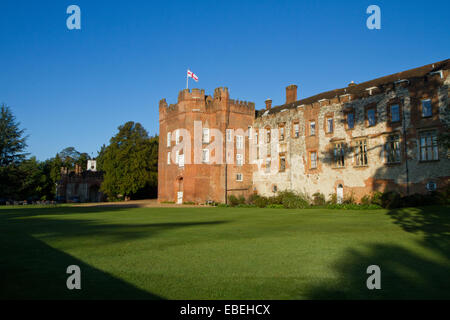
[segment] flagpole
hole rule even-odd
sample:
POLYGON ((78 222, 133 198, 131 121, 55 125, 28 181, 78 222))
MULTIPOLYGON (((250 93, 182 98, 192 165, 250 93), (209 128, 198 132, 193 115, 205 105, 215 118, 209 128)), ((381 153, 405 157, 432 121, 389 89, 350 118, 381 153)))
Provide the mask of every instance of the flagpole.
MULTIPOLYGON (((189 76, 188 78, 188 73, 186 73, 186 89, 188 89, 188 80, 189 76)), ((188 70, 189 70, 189 69, 188 68, 188 70)))

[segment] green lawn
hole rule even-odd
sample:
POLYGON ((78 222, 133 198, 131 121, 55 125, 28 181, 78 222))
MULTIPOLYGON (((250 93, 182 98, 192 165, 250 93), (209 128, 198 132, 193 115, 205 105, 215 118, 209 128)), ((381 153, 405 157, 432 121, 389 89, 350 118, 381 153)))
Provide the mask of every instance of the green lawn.
POLYGON ((120 208, 66 207, 43 208, 30 207, 0 208, 0 298, 80 298, 87 299, 132 298, 155 299, 335 299, 450 298, 450 207, 430 207, 395 210, 352 211, 317 209, 295 210, 275 209, 191 208, 120 208), (66 290, 66 267, 74 264, 80 266, 82 274, 82 290, 66 290), (366 268, 373 263, 381 268, 381 290, 367 290, 366 285, 366 268))

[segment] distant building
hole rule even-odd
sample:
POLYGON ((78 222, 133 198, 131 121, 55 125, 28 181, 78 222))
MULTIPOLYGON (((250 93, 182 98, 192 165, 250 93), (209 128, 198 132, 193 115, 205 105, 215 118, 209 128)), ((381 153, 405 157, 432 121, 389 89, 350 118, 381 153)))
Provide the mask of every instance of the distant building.
POLYGON ((326 92, 310 97, 298 100, 296 84, 286 87, 286 103, 272 108, 272 101, 267 99, 265 108, 256 112, 254 103, 231 100, 227 88, 216 88, 213 96, 205 95, 204 89, 181 90, 176 104, 168 105, 164 99, 159 103, 160 130, 158 172, 158 197, 160 201, 193 202, 226 202, 228 195, 247 196, 253 193, 269 196, 283 190, 290 190, 312 194, 320 192, 326 196, 335 195, 339 201, 352 194, 356 200, 374 191, 396 191, 402 194, 423 193, 447 187, 450 177, 450 161, 447 150, 438 144, 440 134, 449 132, 450 122, 449 98, 450 94, 450 59, 358 84, 352 81, 347 87, 326 92))
POLYGON ((100 190, 100 186, 103 180, 103 172, 96 172, 96 160, 88 160, 87 169, 83 171, 80 165, 75 164, 75 169, 70 171, 66 167, 61 168, 61 178, 57 185, 57 193, 56 191, 57 198, 67 202, 100 202, 106 200, 103 194, 100 190))

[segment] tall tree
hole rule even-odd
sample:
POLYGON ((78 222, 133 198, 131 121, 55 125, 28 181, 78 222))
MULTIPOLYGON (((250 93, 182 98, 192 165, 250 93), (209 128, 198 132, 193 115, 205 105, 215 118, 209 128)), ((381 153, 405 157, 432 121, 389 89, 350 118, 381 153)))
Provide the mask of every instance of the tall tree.
POLYGON ((138 194, 140 190, 156 186, 157 180, 157 150, 155 151, 155 144, 157 146, 157 138, 150 138, 147 132, 140 123, 135 123, 130 121, 126 123, 118 128, 119 132, 110 140, 110 144, 99 153, 98 161, 104 173, 104 180, 100 189, 111 198, 115 198, 119 196, 128 197, 138 194))
POLYGON ((3 103, 0 108, 0 167, 4 167, 13 164, 17 164, 25 158, 27 154, 23 152, 27 146, 26 141, 27 138, 24 134, 24 130, 19 128, 20 124, 15 118, 10 108, 3 103))
POLYGON ((63 166, 64 166, 70 169, 73 169, 74 165, 78 162, 82 154, 73 147, 67 147, 58 153, 57 155, 62 161, 63 166))
POLYGON ((20 124, 16 120, 10 108, 3 103, 0 108, 0 198, 12 199, 21 198, 21 185, 19 165, 27 155, 24 151, 26 147, 26 136, 24 136, 24 130, 19 128, 20 124))

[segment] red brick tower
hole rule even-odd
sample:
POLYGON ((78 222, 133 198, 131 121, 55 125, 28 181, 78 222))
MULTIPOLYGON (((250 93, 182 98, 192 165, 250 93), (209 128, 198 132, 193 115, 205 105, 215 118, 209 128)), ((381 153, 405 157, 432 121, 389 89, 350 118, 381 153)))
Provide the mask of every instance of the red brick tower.
POLYGON ((228 195, 247 195, 252 192, 252 178, 253 168, 249 161, 249 130, 253 125, 255 114, 255 103, 231 100, 227 87, 215 88, 213 97, 205 95, 204 90, 196 89, 187 89, 180 91, 177 103, 169 106, 163 98, 160 102, 159 109, 160 136, 159 142, 158 181, 158 201, 167 201, 204 203, 211 201, 225 203, 228 195))

